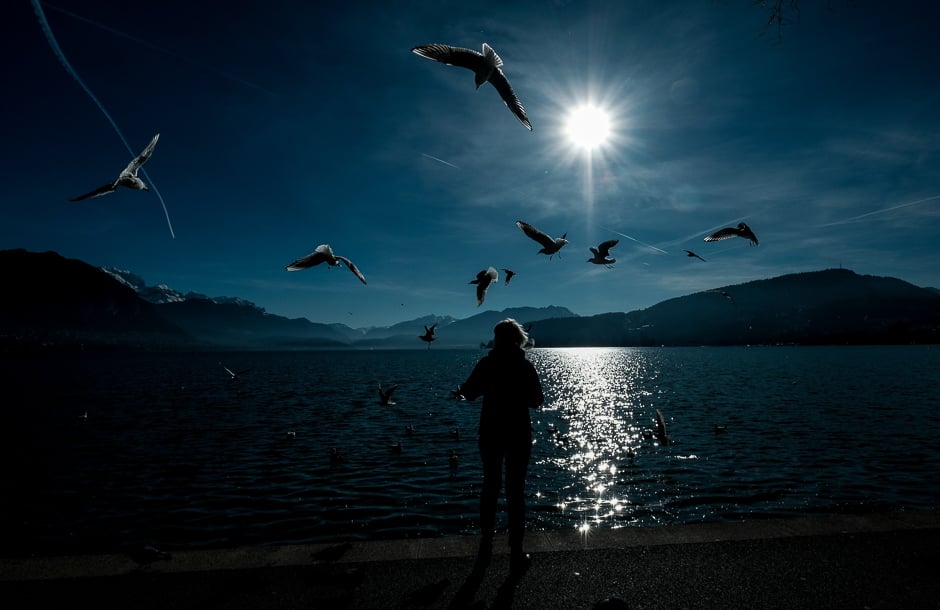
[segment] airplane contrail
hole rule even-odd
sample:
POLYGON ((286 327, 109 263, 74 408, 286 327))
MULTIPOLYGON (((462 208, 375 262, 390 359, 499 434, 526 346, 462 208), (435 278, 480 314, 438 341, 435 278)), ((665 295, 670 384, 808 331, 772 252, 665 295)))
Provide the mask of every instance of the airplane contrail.
POLYGON ((639 240, 635 238, 615 230, 605 227, 601 227, 601 228, 612 232, 647 247, 657 251, 663 254, 668 254, 668 252, 659 248, 646 243, 639 240))
MULTIPOLYGON (((103 104, 80 77, 68 60, 58 43, 38 0, 31 0, 42 30, 52 50, 62 65, 93 101, 111 125, 133 159, 139 154, 132 149, 115 121, 103 104)), ((175 235, 165 203, 156 186, 143 167, 139 168, 162 205, 166 218, 171 236, 175 240, 175 235)))
POLYGON ((234 82, 253 88, 273 96, 276 94, 256 84, 231 75, 209 64, 192 59, 172 50, 161 47, 142 39, 96 21, 47 2, 41 2, 41 4, 51 9, 110 33, 116 36, 121 37, 158 52, 183 61, 199 68, 208 70, 234 82))
POLYGON ((825 227, 858 222, 863 219, 868 217, 902 208, 919 204, 934 200, 940 199, 940 195, 936 195, 910 202, 899 204, 876 210, 839 221, 818 225, 818 227, 825 227))
POLYGON ((459 167, 451 163, 441 159, 428 154, 422 152, 421 155, 428 158, 457 169, 461 169, 459 167))

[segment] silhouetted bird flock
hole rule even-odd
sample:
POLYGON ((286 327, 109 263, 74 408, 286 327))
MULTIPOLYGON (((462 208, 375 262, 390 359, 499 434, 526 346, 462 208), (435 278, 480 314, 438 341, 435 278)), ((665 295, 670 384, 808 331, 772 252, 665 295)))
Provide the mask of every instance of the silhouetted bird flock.
MULTIPOLYGON (((436 62, 467 69, 473 72, 476 89, 487 83, 493 86, 509 110, 530 132, 533 128, 524 106, 516 94, 503 70, 504 62, 492 47, 484 42, 480 51, 438 43, 416 46, 411 51, 417 55, 436 62)), ((151 158, 159 137, 159 132, 138 156, 133 159, 115 180, 70 200, 79 201, 112 193, 120 187, 148 191, 148 186, 137 176, 139 168, 151 158)), ((326 263, 327 267, 346 266, 363 284, 367 283, 364 275, 349 258, 335 254, 329 244, 320 244, 310 254, 296 259, 285 267, 287 271, 299 271, 326 263)), ((568 244, 567 231, 557 238, 520 219, 516 224, 523 233, 541 246, 537 254, 546 254, 550 259, 560 254, 561 249, 568 244)), ((705 237, 704 242, 714 242, 737 237, 747 239, 750 245, 758 245, 758 238, 746 223, 742 222, 735 227, 723 228, 705 237)), ((498 282, 498 273, 494 267, 490 266, 478 273, 475 279, 468 283, 476 285, 476 299, 478 307, 483 304, 489 287, 498 282)), ((618 240, 611 239, 589 248, 592 255, 586 262, 611 268, 617 260, 610 257, 610 249, 618 244, 618 240)), ((425 334, 418 337, 429 345, 434 341, 434 326, 425 328, 425 334)), ((506 286, 516 272, 504 267, 506 286)), ((690 250, 684 250, 688 257, 693 257, 705 262, 704 258, 690 250)), ((722 293, 730 299, 730 295, 722 293)))

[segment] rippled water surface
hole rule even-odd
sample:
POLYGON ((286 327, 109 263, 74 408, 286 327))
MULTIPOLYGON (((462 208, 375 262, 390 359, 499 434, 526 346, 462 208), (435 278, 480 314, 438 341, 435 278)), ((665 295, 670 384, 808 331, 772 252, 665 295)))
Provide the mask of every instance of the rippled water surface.
MULTIPOLYGON (((116 551, 148 544, 171 549, 476 533, 480 475, 475 437, 480 402, 454 402, 448 391, 464 380, 482 350, 428 350, 402 351, 266 352, 174 354, 77 354, 4 358, 3 493, 0 516, 4 555, 116 551), (391 406, 378 405, 379 385, 399 385, 391 406), (243 374, 230 379, 222 364, 243 374)), ((540 372, 547 400, 543 410, 533 413, 535 439, 528 481, 529 529, 551 529, 640 526, 899 509, 935 509, 940 503, 940 348, 900 347, 631 348, 533 349, 527 355, 540 372), (658 409, 664 415, 671 444, 648 438, 658 409)))

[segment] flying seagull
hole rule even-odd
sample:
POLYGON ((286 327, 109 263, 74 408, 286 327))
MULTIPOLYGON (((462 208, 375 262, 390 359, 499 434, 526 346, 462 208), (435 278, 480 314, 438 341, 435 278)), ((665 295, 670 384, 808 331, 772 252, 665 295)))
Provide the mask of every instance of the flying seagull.
POLYGON ((512 278, 516 273, 510 269, 504 268, 503 271, 505 274, 505 285, 508 285, 510 281, 512 278))
POLYGON ((105 195, 113 192, 120 186, 138 190, 149 191, 148 187, 137 175, 139 169, 151 156, 158 140, 160 135, 158 132, 140 155, 133 159, 114 181, 82 195, 69 199, 73 202, 105 195))
POLYGON ((536 241, 543 246, 538 252, 546 254, 551 258, 556 253, 558 253, 561 248, 569 242, 566 238, 567 233, 563 234, 561 238, 554 238, 531 225, 520 220, 515 223, 527 236, 536 241))
POLYGON ((417 336, 423 341, 427 342, 429 350, 431 344, 436 338, 434 334, 436 323, 429 326, 425 325, 425 334, 417 336))
POLYGON ((327 244, 323 244, 316 247, 315 251, 290 263, 286 268, 287 271, 298 271, 318 265, 325 262, 331 267, 336 266, 342 263, 366 285, 366 280, 364 276, 356 266, 347 258, 334 254, 331 247, 327 244))
POLYGON ((746 223, 741 222, 735 227, 729 227, 721 229, 704 238, 704 241, 708 242, 719 241, 735 237, 741 237, 749 240, 751 245, 758 245, 758 240, 756 236, 746 223))
POLYGON ((466 68, 473 71, 475 75, 475 82, 477 89, 486 82, 490 82, 496 89, 506 105, 528 130, 532 130, 531 124, 526 114, 524 107, 515 94, 502 69, 503 63, 501 59, 487 43, 483 43, 481 52, 465 48, 456 47, 444 44, 432 44, 414 47, 411 51, 420 56, 449 65, 466 68))
POLYGON ((721 295, 733 303, 731 304, 735 304, 734 299, 731 294, 726 291, 717 289, 712 289, 705 291, 708 292, 715 293, 721 295))
POLYGON ((526 349, 530 348, 535 347, 535 341, 533 337, 529 334, 533 326, 532 321, 524 325, 524 331, 526 334, 526 341, 523 347, 526 349))
POLYGON ((586 261, 590 263, 604 265, 609 268, 616 262, 616 259, 609 258, 609 250, 617 244, 619 240, 614 239, 602 242, 597 248, 591 246, 589 249, 594 256, 586 261))
POLYGON ((688 250, 684 250, 684 252, 686 252, 688 257, 694 257, 706 262, 705 259, 700 256, 696 253, 692 251, 688 250))
POLYGON ((476 295, 478 306, 483 304, 487 290, 490 284, 494 282, 498 282, 498 274, 495 268, 491 266, 487 270, 483 270, 478 273, 475 279, 470 281, 469 284, 477 284, 476 295))

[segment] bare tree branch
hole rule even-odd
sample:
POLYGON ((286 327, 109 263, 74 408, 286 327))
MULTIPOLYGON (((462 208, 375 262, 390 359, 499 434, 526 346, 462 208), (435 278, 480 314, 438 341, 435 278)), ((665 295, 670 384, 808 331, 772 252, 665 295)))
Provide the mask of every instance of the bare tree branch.
POLYGON ((800 23, 800 0, 752 0, 753 3, 769 11, 768 19, 763 28, 761 34, 765 33, 776 24, 778 42, 782 40, 782 29, 785 25, 789 25, 794 22, 790 18, 795 17, 795 23, 800 23))

